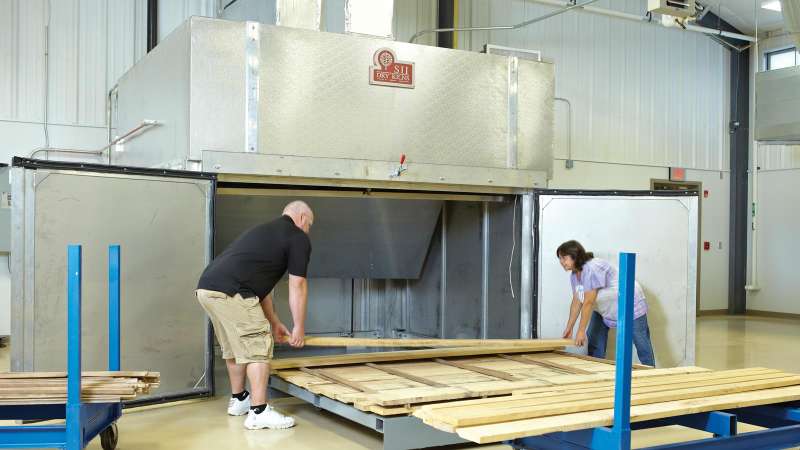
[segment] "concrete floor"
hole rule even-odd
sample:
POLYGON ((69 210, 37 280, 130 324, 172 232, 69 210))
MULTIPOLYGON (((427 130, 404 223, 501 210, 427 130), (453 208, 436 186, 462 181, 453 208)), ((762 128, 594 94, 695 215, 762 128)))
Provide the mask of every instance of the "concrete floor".
MULTIPOLYGON (((293 399, 283 399, 275 401, 277 408, 296 417, 298 424, 294 429, 275 431, 247 431, 242 428, 243 418, 226 416, 227 394, 214 399, 127 410, 119 423, 120 436, 119 449, 165 449, 268 448, 272 446, 286 450, 317 448, 335 449, 380 449, 382 440, 378 434, 293 399)), ((762 366, 800 373, 800 346, 786 344, 800 341, 800 320, 753 317, 710 316, 698 318, 697 331, 697 365, 714 369, 727 369, 762 366)), ((702 439, 711 435, 675 426, 658 429, 634 432, 633 440, 636 447, 655 445, 692 439, 702 439)), ((1 348, 0 353, 0 372, 8 369, 8 348, 1 348)), ((227 380, 221 375, 217 379, 220 386, 225 386, 227 380)), ((95 440, 88 448, 100 449, 99 441, 95 440)), ((509 448, 505 446, 488 446, 483 448, 492 449, 509 448)), ((741 432, 756 428, 741 426, 741 432)))

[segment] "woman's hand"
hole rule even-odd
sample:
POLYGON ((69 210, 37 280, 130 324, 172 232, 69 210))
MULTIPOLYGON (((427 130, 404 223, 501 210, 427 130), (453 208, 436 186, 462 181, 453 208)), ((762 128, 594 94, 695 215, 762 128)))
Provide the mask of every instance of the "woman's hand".
POLYGON ((575 339, 575 345, 579 347, 586 345, 587 341, 587 339, 586 332, 583 330, 579 330, 575 339))

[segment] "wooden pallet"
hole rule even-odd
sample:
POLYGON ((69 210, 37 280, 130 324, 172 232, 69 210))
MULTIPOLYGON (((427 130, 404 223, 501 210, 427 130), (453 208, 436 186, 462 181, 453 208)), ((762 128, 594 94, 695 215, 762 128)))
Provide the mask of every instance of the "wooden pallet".
MULTIPOLYGON (((67 395, 67 383, 66 372, 14 372, 12 373, 0 373, 0 405, 60 404, 66 403, 67 395)), ((121 372, 83 372, 81 379, 81 399, 87 403, 114 403, 122 401, 135 399, 138 395, 147 394, 159 387, 160 377, 159 372, 121 372)))
MULTIPOLYGON (((438 402, 506 395, 526 390, 553 392, 563 387, 597 382, 612 383, 614 378, 614 366, 605 361, 593 361, 550 352, 511 354, 504 353, 461 357, 436 357, 409 361, 367 362, 352 363, 351 355, 336 357, 324 357, 324 365, 316 366, 308 361, 305 367, 277 371, 277 375, 287 381, 317 394, 350 404, 361 410, 383 415, 410 414, 421 405, 438 402)), ((689 367, 674 369, 639 368, 634 372, 637 379, 667 374, 705 372, 706 369, 689 367)), ((383 354, 371 354, 379 357, 383 354)))

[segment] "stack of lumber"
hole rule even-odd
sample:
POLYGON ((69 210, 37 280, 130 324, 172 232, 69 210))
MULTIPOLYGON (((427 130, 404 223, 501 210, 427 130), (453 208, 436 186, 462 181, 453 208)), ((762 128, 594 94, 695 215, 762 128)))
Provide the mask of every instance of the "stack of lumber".
MULTIPOLYGON (((545 351, 540 352, 524 351, 506 348, 507 353, 496 353, 494 348, 472 348, 466 353, 461 349, 446 349, 301 358, 273 361, 278 377, 312 392, 345 403, 352 404, 358 409, 386 416, 409 414, 422 404, 510 394, 528 388, 546 388, 590 381, 614 381, 614 362, 582 358, 545 351)), ((637 366, 636 376, 657 375, 665 371, 637 366)), ((666 373, 688 373, 705 369, 691 368, 679 368, 666 373)))
MULTIPOLYGON (((615 362, 562 352, 558 342, 527 341, 527 345, 538 345, 537 348, 498 344, 377 353, 348 354, 336 356, 298 358, 272 361, 277 376, 316 394, 353 405, 358 409, 385 416, 412 414, 434 428, 453 433, 479 444, 493 443, 522 437, 611 425, 613 421, 615 362)), ((703 412, 796 401, 800 400, 800 375, 762 368, 716 371, 698 367, 684 367, 661 369, 635 365, 632 374, 631 422, 637 422, 703 412)))
MULTIPOLYGON (((459 401, 422 406, 413 413, 427 424, 442 430, 456 433, 463 438, 481 444, 549 433, 612 425, 613 419, 614 393, 614 381, 588 381, 569 385, 517 390, 509 396, 467 401, 459 401)), ((800 400, 800 376, 770 369, 751 368, 747 369, 676 374, 661 373, 657 376, 634 377, 632 384, 631 421, 635 422, 701 412, 800 400)))
MULTIPOLYGON (((15 372, 11 373, 0 373, 0 405, 62 404, 66 403, 67 395, 67 374, 63 372, 15 372)), ((153 390, 159 387, 160 377, 159 372, 137 371, 116 371, 112 372, 83 372, 81 382, 81 397, 83 402, 90 403, 114 403, 126 400, 131 400, 142 394, 148 394, 153 390)))

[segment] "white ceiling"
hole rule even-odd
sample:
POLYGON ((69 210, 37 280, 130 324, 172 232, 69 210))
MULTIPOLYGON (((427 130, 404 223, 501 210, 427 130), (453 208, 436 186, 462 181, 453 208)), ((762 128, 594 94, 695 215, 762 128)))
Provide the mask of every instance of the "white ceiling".
POLYGON ((701 0, 700 3, 707 6, 716 14, 744 33, 749 34, 754 34, 756 27, 756 20, 759 33, 763 31, 772 31, 782 28, 783 22, 781 13, 761 8, 761 4, 767 0, 701 0), (756 9, 758 14, 756 19, 756 9))

